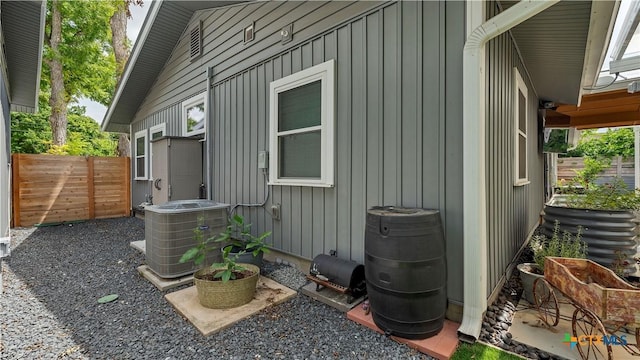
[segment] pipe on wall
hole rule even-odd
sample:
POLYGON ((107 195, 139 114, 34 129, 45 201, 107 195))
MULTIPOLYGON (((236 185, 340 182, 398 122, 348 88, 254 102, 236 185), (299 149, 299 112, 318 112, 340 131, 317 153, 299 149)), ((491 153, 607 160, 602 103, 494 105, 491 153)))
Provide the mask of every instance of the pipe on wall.
MULTIPOLYGON (((559 2, 559 0, 538 1, 526 0, 521 1, 475 28, 466 41, 463 52, 463 170, 463 261, 464 303, 462 323, 458 330, 459 338, 464 341, 474 342, 480 334, 483 314, 487 307, 487 262, 486 185, 486 157, 485 150, 486 144, 485 129, 486 125, 485 102, 485 46, 487 42, 559 2)), ((482 12, 483 1, 479 5, 470 0, 467 10, 467 18, 478 16, 478 11, 482 12)))
POLYGON ((211 94, 213 71, 212 67, 207 67, 206 75, 207 77, 205 98, 207 103, 205 107, 205 133, 204 137, 206 153, 204 158, 206 163, 206 174, 205 178, 206 194, 206 199, 212 200, 211 163, 212 145, 211 136, 213 129, 213 122, 211 118, 212 110, 211 112, 212 103, 211 94))

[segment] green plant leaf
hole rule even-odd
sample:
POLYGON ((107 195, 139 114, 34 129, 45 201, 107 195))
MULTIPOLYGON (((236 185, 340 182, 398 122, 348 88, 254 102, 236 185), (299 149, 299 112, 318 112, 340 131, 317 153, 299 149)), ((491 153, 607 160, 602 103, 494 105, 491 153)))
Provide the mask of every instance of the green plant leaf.
POLYGON ((117 299, 120 296, 117 294, 111 294, 100 298, 96 301, 101 304, 111 302, 117 299))
POLYGON ((197 256, 200 251, 200 249, 196 247, 195 247, 186 251, 179 260, 179 263, 184 263, 189 261, 193 259, 197 256))

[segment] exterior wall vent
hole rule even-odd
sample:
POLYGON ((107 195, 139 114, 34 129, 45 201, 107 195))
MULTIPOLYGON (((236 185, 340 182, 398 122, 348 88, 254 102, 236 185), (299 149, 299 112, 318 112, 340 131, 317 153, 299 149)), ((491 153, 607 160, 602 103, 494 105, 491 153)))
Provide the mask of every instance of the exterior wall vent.
POLYGON ((255 31, 254 27, 254 23, 252 22, 249 26, 245 27, 244 32, 244 43, 246 43, 254 40, 255 31))
POLYGON ((196 26, 193 27, 190 31, 190 61, 195 59, 202 55, 202 28, 201 30, 202 23, 199 21, 196 26))

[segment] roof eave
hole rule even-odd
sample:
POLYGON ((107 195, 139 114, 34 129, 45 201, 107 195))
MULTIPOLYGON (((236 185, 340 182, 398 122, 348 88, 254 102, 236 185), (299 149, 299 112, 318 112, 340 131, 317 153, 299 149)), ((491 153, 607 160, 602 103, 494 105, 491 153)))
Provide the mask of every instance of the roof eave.
MULTIPOLYGON (((33 6, 20 7, 22 20, 15 26, 9 21, 3 21, 3 31, 22 36, 18 48, 14 49, 12 42, 7 42, 6 33, 5 34, 5 49, 7 54, 19 54, 23 52, 25 48, 30 49, 36 48, 36 55, 35 64, 30 64, 29 59, 33 59, 33 54, 28 54, 28 59, 23 58, 15 59, 11 62, 7 59, 10 83, 9 82, 10 111, 33 113, 38 112, 38 104, 40 84, 41 80, 44 33, 46 14, 46 1, 40 0, 33 0, 26 4, 33 3, 37 5, 33 6), (24 12, 31 12, 31 16, 38 16, 38 26, 37 36, 23 38, 29 34, 20 27, 28 27, 34 24, 23 20, 30 17, 24 12), (31 76, 24 78, 21 74, 35 74, 35 79, 31 76), (13 71, 17 67, 21 69, 18 71, 13 71)), ((11 10, 4 9, 6 12, 11 10)))
POLYGON ((593 1, 590 21, 589 32, 585 49, 585 56, 580 90, 578 98, 575 102, 579 105, 583 95, 591 92, 589 89, 595 85, 604 62, 608 46, 611 39, 617 13, 619 9, 620 1, 593 1))
MULTIPOLYGON (((120 100, 123 91, 131 75, 132 70, 138 58, 148 36, 163 1, 161 0, 151 1, 151 4, 149 10, 130 56, 125 67, 125 70, 119 82, 113 98, 102 121, 101 127, 103 131, 123 132, 118 130, 118 129, 122 130, 124 128, 114 125, 110 126, 113 113, 115 108, 120 100)), ((128 132, 128 129, 124 132, 128 132)))

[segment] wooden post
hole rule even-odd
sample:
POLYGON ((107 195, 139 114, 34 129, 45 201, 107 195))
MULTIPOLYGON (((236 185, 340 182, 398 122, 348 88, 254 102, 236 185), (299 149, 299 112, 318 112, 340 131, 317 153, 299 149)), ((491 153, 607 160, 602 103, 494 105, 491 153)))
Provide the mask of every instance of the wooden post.
POLYGON ((131 176, 131 158, 126 156, 125 161, 124 184, 126 189, 125 194, 126 197, 123 202, 124 213, 127 216, 131 216, 132 207, 131 204, 131 185, 132 181, 131 176))
POLYGON ((618 177, 622 177, 622 156, 618 156, 617 159, 617 163, 616 176, 618 177))
POLYGON ((87 182, 88 187, 87 191, 88 193, 89 215, 89 219, 95 219, 95 201, 94 166, 94 157, 87 157, 87 173, 88 177, 87 182))
POLYGON ((12 198, 13 220, 14 226, 21 226, 20 215, 20 187, 19 164, 19 154, 12 154, 12 198))

